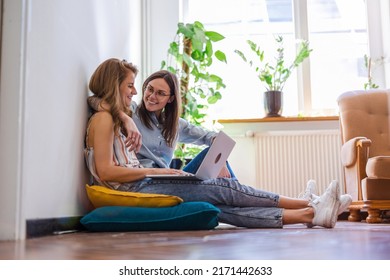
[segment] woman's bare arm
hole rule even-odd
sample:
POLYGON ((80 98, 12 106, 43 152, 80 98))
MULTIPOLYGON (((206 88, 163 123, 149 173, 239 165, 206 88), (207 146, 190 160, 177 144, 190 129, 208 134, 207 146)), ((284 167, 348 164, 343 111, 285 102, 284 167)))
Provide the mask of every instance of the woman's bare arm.
MULTIPOLYGON (((125 141, 126 146, 132 151, 139 152, 142 145, 142 136, 134 122, 132 118, 125 113, 121 111, 120 116, 121 120, 127 133, 127 137, 125 141)), ((109 111, 110 108, 108 104, 107 104, 98 97, 94 96, 91 96, 86 99, 88 104, 94 111, 98 112, 105 111, 109 111)))
POLYGON ((125 182, 130 182, 140 180, 145 178, 146 174, 170 174, 183 173, 181 170, 157 168, 128 168, 115 165, 112 159, 113 157, 114 125, 111 115, 107 112, 99 112, 91 121, 89 133, 89 146, 93 147, 94 151, 96 171, 100 179, 104 181, 125 182))

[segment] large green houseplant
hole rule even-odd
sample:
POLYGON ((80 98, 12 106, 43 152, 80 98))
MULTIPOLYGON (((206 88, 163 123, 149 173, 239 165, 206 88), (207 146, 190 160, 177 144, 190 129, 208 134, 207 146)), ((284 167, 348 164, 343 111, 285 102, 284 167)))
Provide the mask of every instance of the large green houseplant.
POLYGON ((276 56, 271 59, 265 55, 265 51, 261 47, 251 40, 247 40, 250 49, 256 56, 256 61, 248 60, 242 51, 236 49, 235 51, 244 61, 249 63, 252 68, 253 66, 258 78, 264 86, 266 90, 264 94, 264 106, 267 117, 279 117, 282 111, 283 99, 283 89, 287 81, 293 72, 305 59, 309 57, 311 50, 309 47, 309 42, 305 40, 300 41, 297 48, 297 52, 293 61, 289 64, 286 63, 285 58, 285 51, 283 37, 279 35, 274 38, 277 44, 276 52, 276 56))
MULTIPOLYGON (((167 59, 161 62, 161 68, 176 74, 180 80, 180 91, 182 99, 182 112, 181 117, 196 125, 202 125, 207 113, 208 106, 217 102, 222 97, 221 90, 226 87, 222 78, 214 73, 210 72, 211 67, 216 60, 226 63, 226 57, 225 53, 219 50, 215 50, 215 43, 226 38, 218 32, 206 30, 201 22, 196 21, 193 23, 178 23, 177 30, 174 40, 170 44, 167 53, 167 59)), ((182 159, 186 157, 191 157, 200 151, 189 145, 180 145, 175 152, 175 156, 182 159)))

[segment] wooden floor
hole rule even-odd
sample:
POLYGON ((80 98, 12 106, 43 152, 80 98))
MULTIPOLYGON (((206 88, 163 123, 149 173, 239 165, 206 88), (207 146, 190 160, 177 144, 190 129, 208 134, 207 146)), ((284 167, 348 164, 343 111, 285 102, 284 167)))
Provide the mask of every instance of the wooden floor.
POLYGON ((334 229, 326 229, 320 228, 308 229, 303 225, 286 226, 282 229, 253 229, 237 228, 226 225, 220 225, 217 229, 204 231, 138 232, 100 233, 81 232, 62 234, 57 234, 15 242, 0 241, 0 259, 7 260, 45 260, 49 259, 56 260, 156 260, 239 260, 259 259, 276 260, 337 260, 341 259, 354 260, 390 260, 390 224, 367 224, 363 222, 355 222, 339 221, 334 229))

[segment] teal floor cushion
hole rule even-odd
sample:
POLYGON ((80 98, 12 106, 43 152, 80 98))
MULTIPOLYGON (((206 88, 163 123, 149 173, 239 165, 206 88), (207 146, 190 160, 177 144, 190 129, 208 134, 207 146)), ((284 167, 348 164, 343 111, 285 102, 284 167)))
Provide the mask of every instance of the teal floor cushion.
POLYGON ((83 226, 88 230, 93 231, 107 232, 112 231, 141 231, 164 230, 193 230, 212 229, 218 225, 218 214, 220 210, 211 204, 206 202, 184 202, 175 206, 154 208, 144 207, 112 206, 106 206, 95 209, 83 217, 80 221, 83 226))

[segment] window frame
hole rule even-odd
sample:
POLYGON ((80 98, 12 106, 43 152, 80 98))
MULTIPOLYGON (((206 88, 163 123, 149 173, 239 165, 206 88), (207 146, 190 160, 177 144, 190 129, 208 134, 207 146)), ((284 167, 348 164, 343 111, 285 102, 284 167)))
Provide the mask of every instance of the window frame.
MULTIPOLYGON (((164 27, 161 27, 161 21, 159 21, 156 12, 161 10, 162 2, 154 0, 145 0, 148 4, 146 9, 144 9, 143 33, 145 50, 143 53, 145 64, 143 67, 145 75, 159 69, 161 61, 165 59, 163 50, 168 47, 168 43, 172 40, 175 33, 178 22, 183 22, 186 17, 188 6, 188 0, 165 0, 163 5, 168 14, 164 23, 164 27), (158 30, 159 36, 156 38, 151 34, 158 30), (161 42, 161 38, 165 38, 165 42, 161 42)), ((373 74, 373 82, 383 88, 388 88, 390 84, 390 55, 384 51, 390 49, 390 3, 386 0, 365 0, 368 22, 367 21, 368 37, 368 53, 372 58, 385 57, 384 63, 377 65, 373 74)), ((310 58, 297 68, 297 79, 298 109, 303 115, 308 116, 312 115, 312 99, 310 69, 310 58)), ((295 38, 307 39, 309 35, 307 12, 307 0, 293 0, 293 14, 295 38)))

